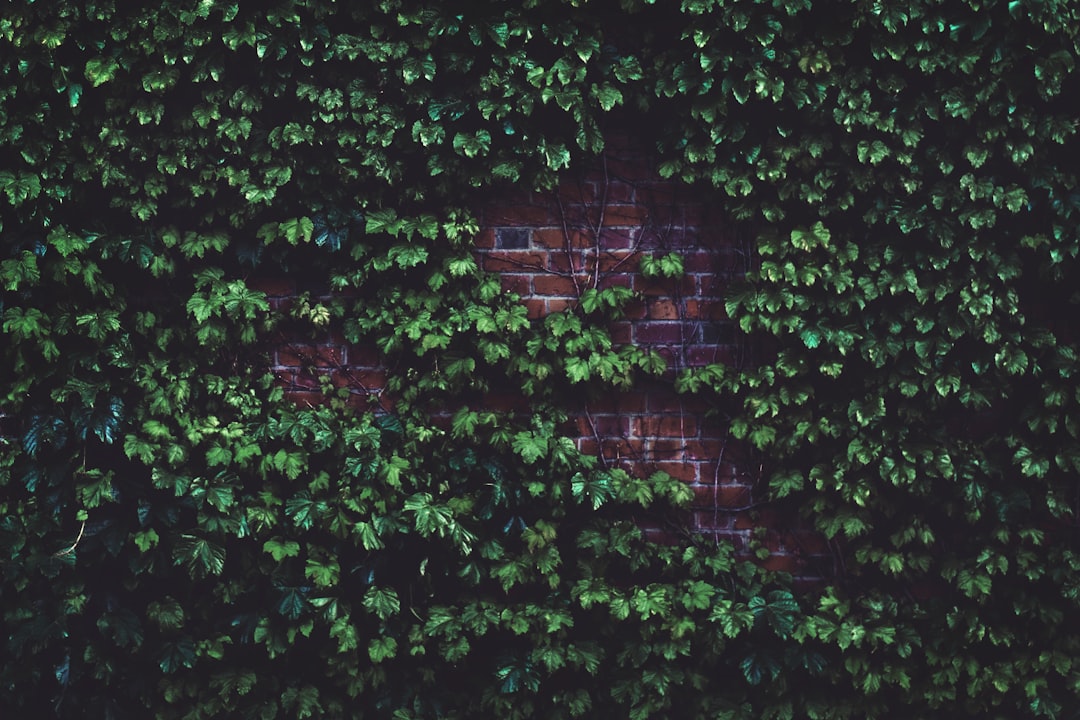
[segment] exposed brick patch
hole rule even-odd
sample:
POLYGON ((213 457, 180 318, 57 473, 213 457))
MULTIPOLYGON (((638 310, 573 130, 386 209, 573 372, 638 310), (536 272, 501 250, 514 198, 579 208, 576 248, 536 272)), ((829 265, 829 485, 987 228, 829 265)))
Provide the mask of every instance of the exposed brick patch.
MULTIPOLYGON (((519 295, 530 319, 537 321, 552 313, 575 309, 583 292, 593 288, 630 287, 637 295, 625 308, 625 318, 609 325, 613 343, 635 345, 658 353, 670 364, 667 373, 634 389, 584 401, 564 429, 581 451, 600 457, 610 467, 622 467, 638 475, 662 471, 688 484, 695 493, 686 528, 706 539, 733 544, 740 551, 748 551, 759 534, 770 553, 766 566, 812 576, 828 563, 828 547, 790 518, 782 517, 756 503, 757 474, 746 450, 728 441, 726 428, 708 402, 676 394, 672 380, 682 370, 715 363, 734 365, 745 363, 749 350, 724 309, 726 288, 747 269, 748 250, 706 197, 659 177, 651 154, 617 142, 618 152, 547 194, 521 192, 480 209, 482 226, 473 247, 482 269, 499 274, 504 291, 519 295), (639 271, 645 253, 661 256, 672 252, 682 257, 685 274, 679 278, 645 277, 639 271)), ((386 377, 371 349, 347 347, 336 339, 322 346, 280 347, 274 369, 294 400, 311 403, 320 374, 330 373, 334 386, 347 387, 358 399, 392 407, 382 390, 386 377)), ((491 394, 472 407, 526 413, 529 401, 519 394, 491 394)), ((264 291, 276 302, 286 302, 295 289, 290 284, 267 283, 264 291)), ((668 531, 646 527, 648 537, 661 542, 673 540, 668 531)))

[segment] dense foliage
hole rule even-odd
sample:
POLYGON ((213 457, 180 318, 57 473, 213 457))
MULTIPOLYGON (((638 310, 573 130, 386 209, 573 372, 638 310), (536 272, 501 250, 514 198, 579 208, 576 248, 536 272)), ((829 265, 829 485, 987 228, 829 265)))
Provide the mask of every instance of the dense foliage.
POLYGON ((1056 1, 860 3, 682 1, 467 3, 294 1, 140 3, 12 2, 0 17, 0 407, 7 436, 0 448, 0 610, 3 620, 0 696, 7 717, 305 718, 628 717, 1076 717, 1080 703, 1080 634, 1067 624, 1080 603, 1075 305, 1077 261, 1077 6, 1056 1), (550 188, 561 172, 602 152, 607 130, 632 128, 656 147, 664 174, 704 188, 756 237, 759 263, 727 310, 771 352, 747 369, 713 365, 680 376, 679 391, 715 397, 734 434, 768 458, 765 501, 801 509, 835 548, 837 575, 798 593, 720 546, 646 544, 634 519, 665 514, 687 491, 663 475, 640 479, 579 454, 556 430, 571 395, 631 384, 659 369, 654 355, 605 343, 605 321, 621 307, 617 290, 536 323, 475 264, 473 201, 514 184, 550 188), (381 353, 394 406, 359 408, 333 387, 319 406, 290 404, 265 368, 276 340, 332 331, 381 353), (248 279, 277 271, 340 292, 276 310, 248 279), (532 412, 523 416, 485 410, 486 391, 529 395, 532 412))

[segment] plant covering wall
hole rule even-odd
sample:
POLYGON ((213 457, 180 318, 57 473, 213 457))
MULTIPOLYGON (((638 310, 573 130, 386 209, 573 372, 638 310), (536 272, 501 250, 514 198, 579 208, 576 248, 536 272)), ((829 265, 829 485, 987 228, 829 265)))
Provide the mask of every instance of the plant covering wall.
MULTIPOLYGON (((1076 5, 1058 2, 759 3, 704 0, 494 3, 177 2, 154 6, 63 0, 9 4, 0 18, 0 398, 4 439, 0 449, 0 704, 11 717, 204 718, 556 718, 592 715, 638 718, 1076 717, 1080 692, 1077 530, 1077 250, 1076 5), (754 249, 743 281, 726 293, 726 311, 756 349, 751 362, 674 367, 648 346, 612 343, 611 328, 634 302, 634 287, 597 285, 540 319, 476 261, 477 209, 501 192, 554 189, 564 176, 602 160, 610 133, 630 131, 656 154, 660 174, 707 196, 754 249), (647 543, 639 523, 676 523, 692 491, 681 480, 611 464, 580 449, 561 429, 582 398, 662 382, 708 407, 761 469, 756 502, 803 515, 828 543, 837 571, 805 588, 694 532, 647 543), (270 370, 282 338, 326 337, 377 352, 393 407, 359 406, 331 381, 319 403, 292 403, 270 370), (256 278, 287 277, 310 292, 273 308, 256 278), (526 413, 483 406, 486 393, 526 396, 526 413)), ((640 254, 643 269, 674 281, 686 271, 681 252, 640 254)))

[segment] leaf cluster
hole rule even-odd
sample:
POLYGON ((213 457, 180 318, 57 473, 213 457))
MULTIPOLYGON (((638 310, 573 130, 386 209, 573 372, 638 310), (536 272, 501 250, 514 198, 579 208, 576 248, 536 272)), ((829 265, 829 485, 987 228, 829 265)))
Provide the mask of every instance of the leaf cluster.
MULTIPOLYGON (((1077 543, 1077 268, 1076 7, 1062 2, 762 3, 716 0, 476 4, 279 2, 23 3, 0 16, 0 402, 6 435, 0 442, 0 693, 8 715, 150 717, 562 718, 596 714, 636 718, 1068 717, 1077 704, 1079 636, 1065 623, 1080 603, 1077 543), (762 503, 801 509, 828 543, 836 571, 807 589, 688 533, 648 543, 637 522, 677 525, 688 488, 661 474, 640 477, 579 452, 563 424, 581 402, 665 372, 662 357, 614 344, 608 327, 633 295, 623 288, 586 288, 568 309, 536 322, 474 259, 472 204, 513 183, 538 190, 605 149, 605 132, 631 127, 656 144, 662 174, 708 191, 755 240, 754 265, 726 308, 759 350, 747 366, 710 365, 680 374, 679 390, 715 401, 734 437, 763 454, 762 503), (319 401, 290 400, 267 367, 287 340, 374 350, 388 377, 380 393, 362 385, 345 363, 310 363, 319 401), (286 274, 304 289, 292 303, 271 302, 254 277, 286 274)), ((685 270, 678 254, 642 258, 643 275, 674 279, 685 270)))

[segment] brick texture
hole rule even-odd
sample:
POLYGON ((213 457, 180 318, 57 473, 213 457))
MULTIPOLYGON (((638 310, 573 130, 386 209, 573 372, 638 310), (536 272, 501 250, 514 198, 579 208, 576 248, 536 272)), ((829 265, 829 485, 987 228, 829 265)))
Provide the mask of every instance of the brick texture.
MULTIPOLYGON (((575 437, 579 449, 638 475, 661 470, 689 484, 695 493, 687 530, 746 550, 755 536, 771 553, 763 565, 808 577, 821 576, 829 551, 818 537, 802 529, 796 519, 761 509, 756 502, 754 461, 730 442, 719 414, 700 399, 676 394, 672 381, 679 370, 714 363, 745 364, 748 350, 724 311, 725 289, 745 271, 749 252, 708 197, 659 177, 650 155, 625 146, 614 148, 601 163, 568 179, 552 193, 515 193, 481 209, 482 226, 473 247, 482 268, 500 275, 504 291, 518 295, 533 321, 574 306, 585 289, 618 286, 634 288, 637 298, 627 309, 627 318, 611 325, 612 340, 657 351, 667 360, 671 371, 643 387, 582 403, 575 420, 563 431, 575 437), (645 278, 638 269, 643 254, 680 254, 686 273, 678 279, 645 278)), ((350 387, 359 403, 393 407, 381 391, 385 376, 375 353, 329 339, 324 343, 283 344, 275 353, 275 373, 299 402, 310 402, 318 382, 311 372, 330 374, 334 385, 350 387)), ((295 291, 289 282, 267 281, 261 285, 274 307, 281 307, 295 291)), ((665 529, 646 528, 650 537, 662 542, 667 537, 665 529)), ((489 406, 520 406, 520 397, 503 403, 492 396, 489 406)))

